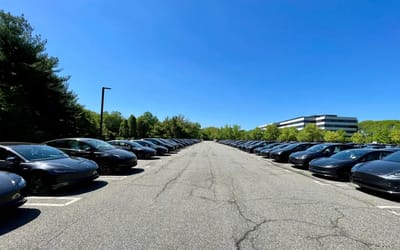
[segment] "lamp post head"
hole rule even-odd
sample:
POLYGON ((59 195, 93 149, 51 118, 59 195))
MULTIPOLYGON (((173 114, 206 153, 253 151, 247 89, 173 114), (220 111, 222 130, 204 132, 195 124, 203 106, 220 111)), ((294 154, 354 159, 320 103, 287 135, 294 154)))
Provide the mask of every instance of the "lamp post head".
POLYGON ((102 87, 103 90, 111 90, 111 88, 109 87, 102 87))

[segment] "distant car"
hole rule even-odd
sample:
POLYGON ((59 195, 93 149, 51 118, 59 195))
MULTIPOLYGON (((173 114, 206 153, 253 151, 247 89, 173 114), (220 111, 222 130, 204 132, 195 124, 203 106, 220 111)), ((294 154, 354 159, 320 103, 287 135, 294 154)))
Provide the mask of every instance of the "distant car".
POLYGON ((376 149, 362 148, 360 149, 351 149, 340 152, 335 154, 328 158, 320 158, 312 160, 309 165, 309 170, 315 174, 325 176, 348 180, 350 178, 350 174, 352 167, 358 163, 381 159, 386 156, 398 150, 396 149, 376 149))
POLYGON ((278 162, 288 162, 289 155, 294 152, 306 150, 308 148, 316 144, 314 143, 304 142, 300 142, 298 143, 294 143, 282 148, 274 150, 270 152, 270 158, 271 158, 278 162))
POLYGON ((149 159, 156 155, 157 151, 156 150, 149 147, 143 146, 140 144, 134 141, 124 140, 113 140, 107 142, 116 147, 130 151, 134 153, 138 158, 143 159, 149 159))
POLYGON ((93 161, 82 158, 72 158, 63 152, 53 147, 39 144, 19 143, 0 143, 0 170, 12 172, 22 176, 27 182, 27 191, 32 194, 45 193, 55 189, 83 182, 91 181, 98 177, 97 164, 93 161))
POLYGON ((20 206, 26 202, 26 199, 23 194, 22 190, 26 187, 26 183, 24 179, 20 176, 16 174, 4 171, 0 171, 0 209, 2 210, 11 208, 15 208, 20 206))
POLYGON ((58 139, 46 142, 45 144, 55 147, 63 151, 69 155, 74 156, 86 158, 95 161, 99 166, 100 174, 104 174, 117 172, 127 170, 137 165, 137 158, 135 154, 122 149, 119 149, 108 143, 104 141, 98 139, 88 138, 66 138, 62 139, 58 139))
POLYGON ((160 145, 157 145, 149 141, 141 140, 133 140, 133 141, 138 143, 143 146, 149 147, 156 150, 157 151, 157 155, 161 155, 160 156, 167 154, 169 152, 168 148, 165 147, 160 145))
POLYGON ((152 142, 154 144, 168 148, 169 152, 175 151, 177 148, 176 146, 171 144, 164 141, 159 138, 144 138, 143 140, 152 142))
POLYGON ((391 194, 393 195, 400 196, 400 152, 396 152, 387 156, 381 160, 372 161, 358 164, 352 168, 351 173, 351 181, 361 187, 372 190, 391 194))
POLYGON ((334 154, 344 150, 353 148, 355 146, 351 144, 335 143, 321 143, 308 148, 304 151, 301 151, 293 153, 289 155, 289 163, 291 163, 299 167, 308 167, 310 161, 317 158, 324 157, 328 157, 334 154))
POLYGON ((267 158, 271 158, 271 157, 270 153, 275 150, 283 148, 293 143, 289 143, 287 142, 285 143, 281 143, 270 148, 267 148, 260 151, 260 155, 261 155, 267 158))

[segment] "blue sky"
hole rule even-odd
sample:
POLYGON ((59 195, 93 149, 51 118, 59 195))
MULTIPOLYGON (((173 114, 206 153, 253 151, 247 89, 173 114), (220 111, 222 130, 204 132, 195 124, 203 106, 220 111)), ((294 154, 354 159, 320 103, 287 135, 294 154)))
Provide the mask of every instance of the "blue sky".
POLYGON ((15 15, 24 14, 39 35, 48 40, 47 47, 48 54, 60 58, 61 75, 70 75, 69 87, 87 109, 100 112, 101 86, 112 87, 105 95, 104 111, 120 111, 126 118, 131 114, 138 116, 149 110, 162 121, 165 117, 181 114, 191 121, 200 123, 203 127, 239 124, 243 129, 252 129, 259 125, 288 119, 299 116, 317 114, 334 114, 357 117, 359 121, 368 120, 399 119, 400 96, 400 1, 353 0, 289 0, 285 1, 225 0, 173 1, 157 0, 135 1, 75 0, 65 1, 43 0, 1 0, 1 8, 15 15))

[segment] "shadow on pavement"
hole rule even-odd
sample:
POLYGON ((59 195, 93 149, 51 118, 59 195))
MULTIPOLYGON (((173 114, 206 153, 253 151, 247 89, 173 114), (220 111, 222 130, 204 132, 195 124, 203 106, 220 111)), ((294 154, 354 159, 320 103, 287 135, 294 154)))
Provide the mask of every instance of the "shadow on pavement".
POLYGON ((17 208, 13 210, 3 211, 2 210, 0 217, 0 236, 10 232, 32 221, 37 218, 40 214, 40 210, 36 209, 28 208, 17 208))
MULTIPOLYGON (((145 171, 143 170, 145 169, 139 168, 133 167, 135 168, 127 169, 129 170, 124 170, 114 173, 106 174, 109 176, 123 176, 139 174, 145 171)), ((100 176, 101 178, 101 175, 100 176)))
POLYGON ((49 195, 56 196, 69 196, 78 195, 91 192, 99 189, 104 187, 104 186, 108 185, 108 182, 101 180, 95 180, 91 182, 64 188, 59 190, 54 191, 49 195))
POLYGON ((158 157, 154 157, 142 159, 139 160, 149 161, 156 160, 162 159, 161 158, 157 156, 158 157))

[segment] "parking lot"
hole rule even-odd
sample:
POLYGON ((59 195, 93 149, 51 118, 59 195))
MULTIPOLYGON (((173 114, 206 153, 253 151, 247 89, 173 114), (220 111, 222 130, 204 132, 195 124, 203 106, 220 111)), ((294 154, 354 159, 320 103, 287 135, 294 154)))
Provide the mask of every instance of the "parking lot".
POLYGON ((141 160, 136 167, 127 173, 115 175, 102 175, 91 184, 58 192, 49 196, 29 196, 26 204, 11 213, 1 216, 0 249, 278 249, 379 249, 383 248, 396 249, 399 245, 400 202, 394 199, 360 191, 355 185, 347 182, 314 177, 310 172, 244 152, 237 149, 213 142, 202 142, 170 155, 148 160, 141 160))

